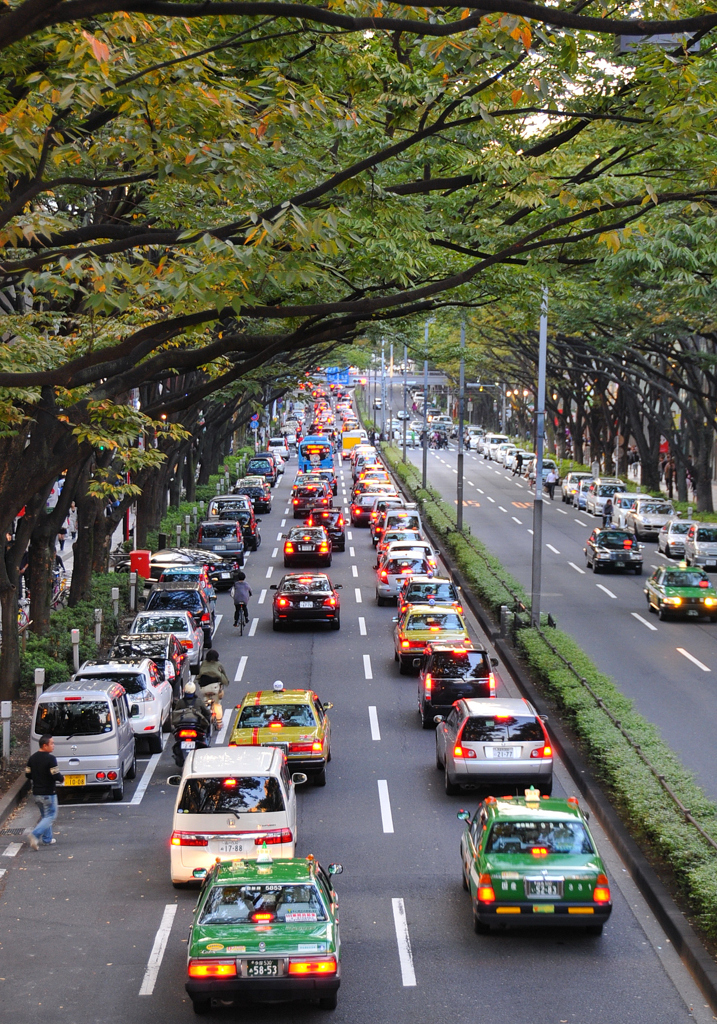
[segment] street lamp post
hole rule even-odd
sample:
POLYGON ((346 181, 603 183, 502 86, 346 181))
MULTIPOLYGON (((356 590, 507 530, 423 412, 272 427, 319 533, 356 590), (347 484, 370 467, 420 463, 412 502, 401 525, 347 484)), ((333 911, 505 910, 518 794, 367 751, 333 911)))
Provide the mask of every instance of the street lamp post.
POLYGON ((461 322, 460 348, 461 352, 460 361, 459 384, 459 413, 458 436, 457 473, 457 530, 462 533, 463 527, 463 505, 464 483, 464 417, 465 395, 465 322, 461 322))
POLYGON ((430 319, 426 321, 424 338, 425 342, 426 357, 424 360, 424 392, 423 415, 423 440, 422 463, 422 488, 425 490, 427 486, 427 464, 428 442, 427 417, 428 395, 428 361, 427 357, 430 319))
POLYGON ((407 458, 406 454, 407 428, 407 347, 404 343, 404 366, 403 405, 403 411, 404 413, 402 427, 403 425, 403 445, 402 460, 405 465, 407 458))
POLYGON ((385 375, 385 342, 382 337, 381 348, 381 431, 381 435, 385 440, 385 424, 386 398, 385 375))
POLYGON ((548 291, 544 286, 541 307, 539 343, 538 386, 536 408, 536 431, 535 490, 533 509, 532 579, 531 584, 531 626, 540 626, 542 538, 543 486, 543 464, 545 417, 545 398, 546 376, 548 291))

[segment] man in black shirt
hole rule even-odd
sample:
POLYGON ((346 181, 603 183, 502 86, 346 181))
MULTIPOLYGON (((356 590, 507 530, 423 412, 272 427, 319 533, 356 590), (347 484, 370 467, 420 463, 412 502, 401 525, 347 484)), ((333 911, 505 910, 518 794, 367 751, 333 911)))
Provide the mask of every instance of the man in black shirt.
POLYGON ((58 806, 56 791, 56 784, 65 780, 60 772, 57 761, 53 753, 55 741, 51 735, 42 735, 39 741, 39 750, 28 759, 26 773, 32 784, 32 791, 42 819, 31 833, 29 839, 30 846, 35 850, 39 850, 39 841, 42 840, 43 845, 52 845, 57 842, 53 837, 52 825, 57 816, 58 806))

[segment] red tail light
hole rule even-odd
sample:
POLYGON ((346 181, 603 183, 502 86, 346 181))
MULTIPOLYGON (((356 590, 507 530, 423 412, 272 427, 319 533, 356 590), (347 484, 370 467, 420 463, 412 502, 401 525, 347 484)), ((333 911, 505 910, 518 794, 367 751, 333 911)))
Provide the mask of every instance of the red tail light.
POLYGON ((388 577, 388 574, 386 570, 381 570, 380 577, 383 581, 387 581, 388 577))
POLYGON ((320 553, 327 553, 328 551, 328 543, 323 543, 322 542, 319 549, 320 553))
POLYGON ((487 903, 494 902, 496 898, 491 879, 490 874, 481 874, 479 877, 479 883, 477 897, 479 901, 487 903))
POLYGON ((535 748, 531 751, 530 758, 552 758, 552 749, 549 745, 545 745, 539 748, 535 748))
POLYGON ((203 528, 200 526, 198 533, 197 542, 201 542, 203 538, 203 528))
POLYGON ((297 505, 299 504, 299 500, 297 498, 293 499, 293 505, 297 505))
POLYGON ((289 751, 293 753, 312 753, 321 752, 323 748, 321 742, 317 741, 309 743, 289 743, 289 751))
POLYGON ((493 698, 495 696, 496 688, 496 684, 495 677, 494 673, 491 672, 488 677, 489 681, 489 686, 490 694, 493 698))
POLYGON ((345 525, 345 521, 343 517, 341 516, 340 516, 337 522, 338 527, 342 527, 345 525))
POLYGON ((283 607, 287 607, 290 603, 288 599, 281 597, 280 597, 277 602, 278 606, 283 607))
POLYGON ((593 900, 597 903, 606 903, 610 902, 611 896, 607 876, 603 874, 599 874, 597 878, 597 884, 593 891, 593 900))
POLYGON ((183 739, 196 739, 197 735, 197 730, 189 729, 180 729, 178 732, 178 738, 183 739))
POLYGON ((237 975, 236 960, 218 960, 208 961, 190 960, 188 967, 188 976, 194 978, 232 977, 237 975))
POLYGON ((202 624, 203 623, 210 623, 211 621, 211 616, 209 612, 204 612, 201 617, 202 624))
POLYGON ((289 960, 289 975, 330 974, 336 974, 337 968, 335 957, 325 959, 301 960, 289 960))
POLYGON ((190 639, 182 639, 180 642, 183 648, 188 649, 193 649, 193 641, 190 639))
POLYGON ((174 831, 171 837, 171 845, 181 847, 208 847, 208 839, 203 837, 188 833, 174 831))
POLYGON ((323 606, 328 606, 335 607, 337 602, 335 597, 331 597, 323 600, 323 606))
POLYGON ((291 843, 293 840, 293 835, 291 829, 286 828, 278 831, 255 837, 255 846, 261 846, 264 842, 268 845, 276 845, 284 843, 291 843))
POLYGON ((540 846, 536 846, 531 848, 531 853, 534 857, 539 858, 543 858, 547 857, 549 852, 547 847, 540 846))
POLYGON ((294 553, 294 545, 291 541, 287 541, 284 546, 284 552, 287 553, 294 553))
POLYGON ((476 759, 476 752, 471 748, 464 748, 461 744, 457 744, 454 748, 453 755, 454 753, 454 758, 461 759, 476 759))
POLYGON ((425 689, 426 693, 431 693, 433 683, 432 676, 429 672, 425 677, 424 684, 425 689))

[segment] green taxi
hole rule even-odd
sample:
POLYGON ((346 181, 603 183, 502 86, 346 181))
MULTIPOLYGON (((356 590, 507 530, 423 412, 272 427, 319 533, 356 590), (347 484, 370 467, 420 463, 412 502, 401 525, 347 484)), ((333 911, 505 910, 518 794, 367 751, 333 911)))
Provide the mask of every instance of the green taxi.
POLYGON ((290 772, 304 772, 317 787, 326 785, 326 765, 331 758, 330 743, 330 722, 327 712, 333 705, 329 702, 324 704, 313 691, 302 689, 284 689, 282 682, 276 681, 273 690, 249 692, 238 706, 228 746, 276 746, 283 750, 286 756, 290 772))
POLYGON ((648 580, 644 589, 649 612, 656 612, 661 620, 674 616, 697 617, 704 615, 717 622, 717 593, 705 571, 698 567, 688 567, 685 562, 675 566, 659 566, 648 580))
POLYGON ((427 644, 432 643, 450 644, 455 647, 472 646, 463 615, 457 609, 432 603, 409 605, 405 613, 395 618, 394 641, 394 658, 399 664, 400 674, 407 674, 411 669, 419 667, 427 644))
POLYGON ((194 874, 204 879, 189 931, 186 988, 197 1014, 209 1012, 213 999, 223 1001, 317 999, 321 1009, 335 1009, 340 981, 341 952, 338 921, 338 899, 333 886, 333 875, 343 872, 341 864, 331 864, 326 872, 313 857, 272 860, 264 848, 256 860, 219 861, 207 872, 199 868, 194 874))
POLYGON ((466 823, 460 846, 464 889, 470 891, 475 932, 485 934, 493 927, 577 926, 599 935, 612 910, 608 877, 576 797, 564 799, 543 797, 538 790, 530 788, 524 797, 488 797, 479 806, 473 818, 467 811, 458 811, 458 818, 466 823))

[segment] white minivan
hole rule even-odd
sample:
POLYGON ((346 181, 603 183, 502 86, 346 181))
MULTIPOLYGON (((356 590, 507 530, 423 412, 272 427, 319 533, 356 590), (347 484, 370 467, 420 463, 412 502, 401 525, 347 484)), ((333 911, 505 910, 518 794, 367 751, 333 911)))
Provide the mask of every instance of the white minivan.
POLYGON ((295 786, 308 780, 304 773, 290 774, 283 750, 276 746, 236 747, 217 746, 189 752, 181 776, 170 776, 168 783, 179 787, 175 808, 170 846, 170 869, 173 886, 178 887, 201 878, 195 872, 209 869, 217 859, 255 859, 265 843, 273 859, 295 857, 297 815, 295 786))

